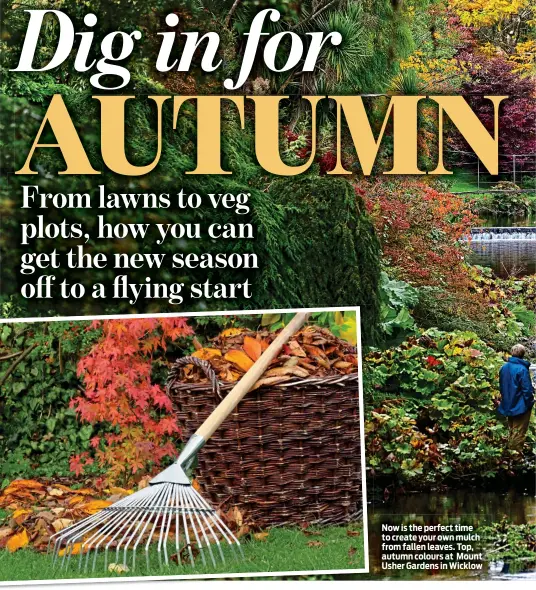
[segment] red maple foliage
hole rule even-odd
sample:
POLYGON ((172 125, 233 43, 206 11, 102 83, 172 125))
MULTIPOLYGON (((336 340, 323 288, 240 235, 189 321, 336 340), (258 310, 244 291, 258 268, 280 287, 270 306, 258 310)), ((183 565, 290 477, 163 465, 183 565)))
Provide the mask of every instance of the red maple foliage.
MULTIPOLYGON (((513 155, 528 155, 532 164, 536 150, 536 92, 533 78, 528 77, 524 78, 514 71, 514 66, 500 56, 490 57, 477 52, 464 51, 460 53, 460 58, 471 65, 469 72, 471 78, 462 86, 462 92, 491 134, 494 126, 494 111, 491 102, 483 97, 490 96, 508 96, 501 104, 499 112, 499 150, 502 154, 513 155)), ((457 149, 465 151, 470 149, 459 133, 453 132, 450 145, 457 149)))
POLYGON ((108 481, 127 480, 141 476, 153 466, 160 464, 163 458, 176 455, 176 449, 169 435, 179 434, 179 430, 173 415, 171 402, 161 385, 153 383, 151 377, 154 353, 165 351, 169 343, 194 333, 185 318, 138 318, 129 320, 107 320, 93 322, 91 328, 101 328, 103 332, 100 340, 94 345, 89 353, 79 361, 78 372, 85 384, 85 393, 71 400, 70 407, 75 409, 82 422, 106 424, 108 432, 101 437, 96 436, 89 441, 93 451, 74 456, 70 463, 71 470, 79 474, 96 460, 100 466, 106 468, 108 481))
POLYGON ((459 239, 468 234, 472 226, 477 225, 478 217, 471 213, 467 205, 460 197, 439 191, 420 180, 402 177, 398 179, 386 181, 382 179, 368 180, 360 180, 356 187, 356 192, 362 196, 375 225, 382 247, 385 259, 395 268, 399 277, 415 285, 447 286, 454 285, 461 287, 471 284, 464 260, 465 248, 459 239))

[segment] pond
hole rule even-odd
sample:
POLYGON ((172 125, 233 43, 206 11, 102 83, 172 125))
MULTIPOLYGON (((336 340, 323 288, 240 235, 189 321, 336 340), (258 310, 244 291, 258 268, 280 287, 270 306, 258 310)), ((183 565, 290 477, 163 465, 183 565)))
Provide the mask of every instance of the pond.
MULTIPOLYGON (((505 234, 498 234, 499 239, 487 239, 472 240, 471 245, 472 252, 468 259, 469 263, 491 268, 498 277, 506 278, 511 275, 522 276, 536 273, 536 234, 531 239, 527 239, 527 234, 520 232, 515 232, 511 235, 505 234)), ((520 218, 498 216, 493 218, 487 218, 481 227, 506 228, 536 227, 536 216, 520 218)))
POLYGON ((382 524, 424 524, 428 525, 441 524, 462 524, 477 527, 487 526, 500 521, 505 517, 513 524, 536 524, 536 496, 513 491, 504 494, 469 490, 458 490, 445 493, 422 493, 401 495, 387 502, 371 501, 368 506, 370 570, 374 578, 395 579, 453 579, 536 579, 536 568, 530 567, 517 573, 507 573, 509 568, 500 562, 485 563, 481 571, 448 570, 444 572, 420 572, 405 570, 393 573, 389 570, 382 570, 381 565, 382 524))

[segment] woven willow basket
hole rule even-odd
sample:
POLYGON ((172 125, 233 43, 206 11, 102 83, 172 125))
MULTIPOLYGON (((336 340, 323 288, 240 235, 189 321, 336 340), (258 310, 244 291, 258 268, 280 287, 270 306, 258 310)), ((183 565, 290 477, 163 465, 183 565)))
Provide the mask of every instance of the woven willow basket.
MULTIPOLYGON (((290 524, 328 524, 349 522, 362 517, 362 507, 358 372, 347 375, 339 375, 320 378, 295 379, 278 385, 260 387, 247 395, 200 452, 197 479, 215 506, 237 506, 248 520, 262 527, 290 524)), ((183 357, 173 365, 168 380, 168 389, 184 439, 188 439, 235 383, 219 383, 209 363, 194 357, 183 357), (211 383, 185 384, 180 381, 181 367, 187 364, 195 364, 205 372, 211 383)))

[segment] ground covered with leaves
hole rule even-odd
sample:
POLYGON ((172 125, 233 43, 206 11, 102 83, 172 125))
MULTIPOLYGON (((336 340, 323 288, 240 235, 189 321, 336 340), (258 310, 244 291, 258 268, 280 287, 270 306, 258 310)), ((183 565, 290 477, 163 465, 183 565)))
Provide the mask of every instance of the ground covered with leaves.
MULTIPOLYGON (((244 555, 240 558, 234 547, 224 547, 225 563, 205 564, 197 553, 195 568, 182 553, 174 554, 170 551, 170 565, 165 567, 155 546, 150 549, 148 565, 143 549, 139 553, 135 569, 123 565, 122 554, 117 556, 112 547, 107 563, 102 555, 98 555, 95 571, 85 571, 86 557, 80 547, 76 547, 67 565, 61 559, 54 565, 52 555, 47 552, 50 536, 79 520, 96 513, 133 492, 116 486, 99 490, 79 484, 67 485, 58 482, 30 480, 15 480, 0 494, 0 580, 7 581, 63 578, 114 577, 129 575, 177 575, 198 574, 311 571, 357 569, 364 567, 364 541, 361 524, 343 526, 278 528, 262 531, 245 522, 236 506, 219 514, 240 540, 244 555)), ((141 486, 147 485, 147 480, 142 480, 141 486)), ((65 557, 60 550, 60 558, 65 557)), ((91 553, 90 569, 93 557, 91 553)))

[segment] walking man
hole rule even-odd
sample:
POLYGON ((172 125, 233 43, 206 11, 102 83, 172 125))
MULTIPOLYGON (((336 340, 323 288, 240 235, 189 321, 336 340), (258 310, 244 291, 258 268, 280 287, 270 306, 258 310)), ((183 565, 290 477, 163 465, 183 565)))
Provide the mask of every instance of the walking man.
POLYGON ((535 402, 534 391, 529 370, 530 363, 524 359, 526 348, 520 344, 515 344, 511 351, 511 356, 501 369, 499 374, 501 401, 497 410, 502 414, 507 417, 509 429, 509 441, 508 445, 511 450, 522 452, 525 439, 529 425, 532 409, 535 402))

